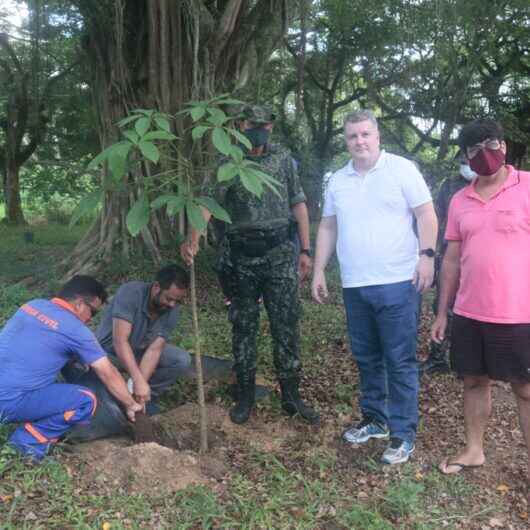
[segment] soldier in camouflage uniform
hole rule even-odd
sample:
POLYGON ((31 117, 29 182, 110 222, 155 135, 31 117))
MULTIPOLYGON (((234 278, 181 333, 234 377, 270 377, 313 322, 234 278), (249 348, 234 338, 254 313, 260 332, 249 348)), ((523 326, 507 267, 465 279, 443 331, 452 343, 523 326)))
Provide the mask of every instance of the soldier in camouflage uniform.
MULTIPOLYGON (((437 195, 435 202, 435 207, 439 222, 439 230, 437 242, 437 254, 435 262, 436 278, 435 294, 433 304, 433 310, 435 315, 437 313, 438 301, 440 289, 439 274, 443 256, 447 247, 447 243, 444 238, 450 201, 455 194, 470 183, 476 175, 470 168, 468 164, 467 158, 460 153, 456 156, 460 164, 460 171, 458 176, 450 177, 444 180, 437 195)), ((431 340, 429 359, 420 364, 420 370, 422 374, 446 373, 450 370, 449 362, 450 324, 448 324, 445 342, 438 344, 431 340)))
MULTIPOLYGON (((301 400, 298 389, 300 380, 299 339, 299 305, 298 283, 309 275, 312 266, 309 237, 309 223, 304 194, 292 158, 285 150, 270 150, 268 142, 274 117, 268 107, 250 106, 243 110, 242 130, 253 146, 247 157, 259 163, 262 170, 275 178, 279 183, 280 197, 266 188, 260 198, 248 192, 238 180, 214 187, 210 195, 229 213, 232 223, 227 225, 217 269, 223 276, 226 289, 231 294, 232 304, 229 315, 232 325, 232 347, 238 386, 238 401, 230 412, 231 421, 240 424, 248 420, 255 401, 256 343, 259 326, 259 307, 258 300, 261 296, 269 317, 273 346, 274 365, 282 393, 282 407, 290 415, 298 414, 311 423, 319 422, 319 414, 301 400), (300 255, 297 272, 293 257, 295 250, 288 231, 291 213, 297 221, 302 249, 300 255)), ((191 238, 181 246, 181 256, 189 264, 198 250, 199 233, 192 229, 191 238)), ((211 218, 211 213, 204 209, 205 220, 211 218)))

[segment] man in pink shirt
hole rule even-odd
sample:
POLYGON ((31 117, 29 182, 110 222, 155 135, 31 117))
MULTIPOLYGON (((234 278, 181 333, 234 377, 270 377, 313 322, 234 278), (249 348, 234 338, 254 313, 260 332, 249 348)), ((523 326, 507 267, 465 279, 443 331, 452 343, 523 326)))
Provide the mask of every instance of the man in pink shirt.
POLYGON ((460 148, 467 155, 471 169, 479 175, 471 184, 455 194, 450 205, 445 237, 448 242, 441 273, 441 290, 438 312, 431 331, 431 337, 436 343, 443 340, 447 325, 447 313, 454 300, 451 357, 453 367, 464 383, 464 416, 466 445, 456 456, 445 458, 440 465, 440 471, 446 474, 454 474, 465 468, 484 465, 483 437, 491 408, 491 381, 496 380, 509 381, 517 401, 520 423, 528 453, 528 468, 530 476, 530 303, 530 180, 530 173, 517 170, 505 163, 506 147, 501 126, 492 120, 483 119, 469 123, 462 130, 459 137, 460 148))

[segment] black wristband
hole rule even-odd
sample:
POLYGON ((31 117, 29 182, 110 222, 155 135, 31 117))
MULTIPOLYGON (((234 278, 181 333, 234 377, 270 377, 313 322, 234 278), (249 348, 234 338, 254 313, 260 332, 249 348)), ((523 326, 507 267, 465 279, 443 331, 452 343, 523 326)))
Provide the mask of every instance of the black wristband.
POLYGON ((419 254, 420 256, 424 255, 430 258, 434 258, 435 257, 435 253, 434 249, 430 248, 428 248, 420 250, 419 254))

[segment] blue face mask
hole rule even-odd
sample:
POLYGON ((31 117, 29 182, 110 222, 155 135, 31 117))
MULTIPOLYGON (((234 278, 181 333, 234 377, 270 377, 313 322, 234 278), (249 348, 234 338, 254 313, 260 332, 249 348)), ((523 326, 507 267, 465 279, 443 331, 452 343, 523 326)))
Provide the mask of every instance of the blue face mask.
POLYGON ((464 178, 468 181, 472 181, 477 175, 470 167, 468 164, 460 164, 460 173, 463 178, 464 178))
POLYGON ((262 126, 260 126, 244 131, 244 134, 248 139, 251 143, 253 148, 257 148, 266 145, 269 139, 270 135, 270 131, 262 126))

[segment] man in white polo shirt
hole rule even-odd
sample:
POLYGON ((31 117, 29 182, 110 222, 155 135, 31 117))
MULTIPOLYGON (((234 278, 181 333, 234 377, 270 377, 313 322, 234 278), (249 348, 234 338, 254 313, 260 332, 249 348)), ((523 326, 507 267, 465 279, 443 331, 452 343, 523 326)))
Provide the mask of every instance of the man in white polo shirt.
POLYGON ((413 163, 402 157, 381 151, 377 121, 371 111, 363 110, 347 115, 344 124, 344 134, 351 161, 332 176, 326 194, 322 218, 318 230, 312 292, 315 301, 321 304, 328 295, 324 270, 336 247, 340 267, 345 308, 352 351, 360 372, 361 385, 360 406, 363 417, 359 424, 345 431, 343 437, 348 443, 360 444, 372 438, 390 438, 390 443, 382 455, 382 462, 390 464, 406 462, 413 451, 418 419, 418 368, 416 358, 416 341, 419 304, 419 293, 430 287, 433 280, 437 222, 430 193, 422 176, 413 163), (414 218, 417 222, 417 237, 414 230, 414 218))

